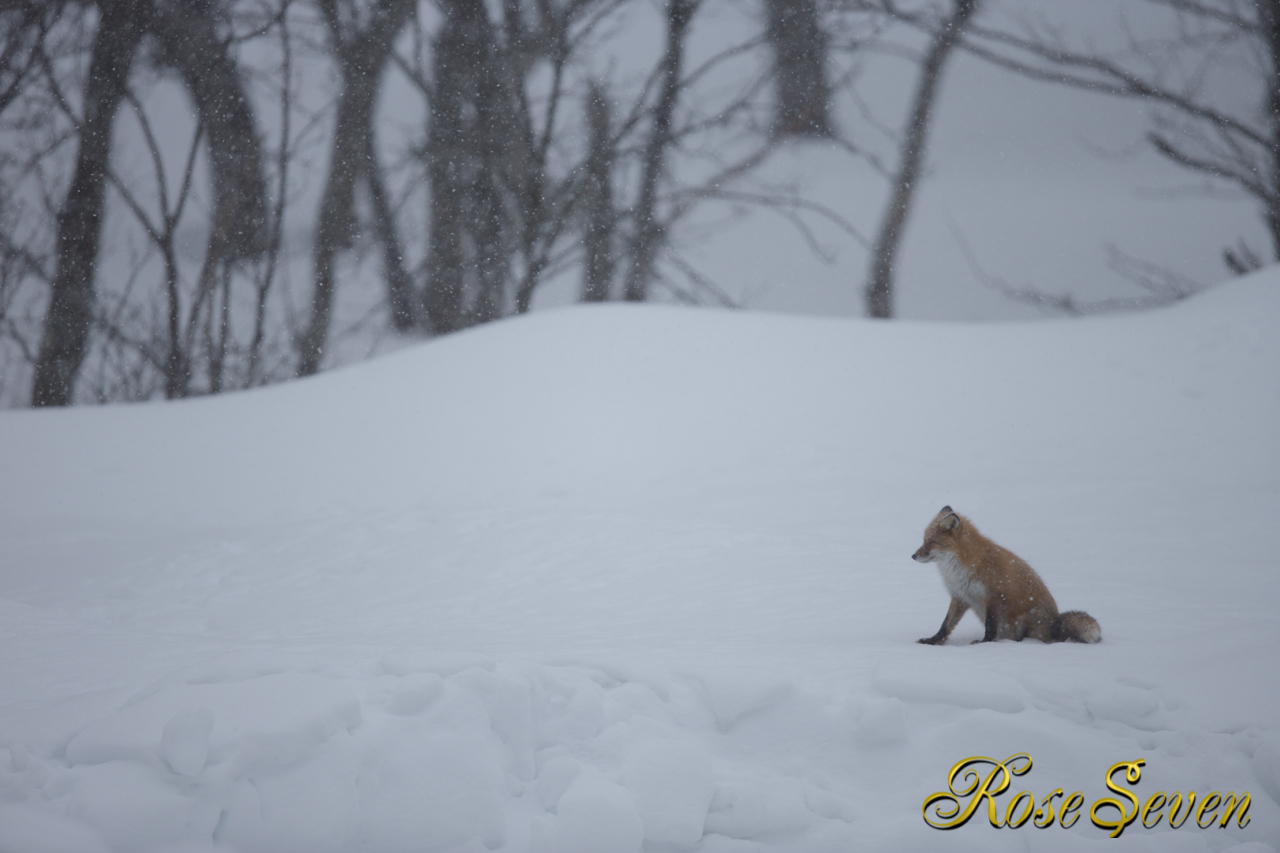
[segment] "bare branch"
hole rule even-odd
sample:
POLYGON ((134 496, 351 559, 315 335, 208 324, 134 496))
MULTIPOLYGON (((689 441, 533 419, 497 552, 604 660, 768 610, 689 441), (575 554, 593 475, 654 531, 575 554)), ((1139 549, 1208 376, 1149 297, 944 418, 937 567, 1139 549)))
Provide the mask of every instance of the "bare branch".
POLYGON ((1101 57, 1078 53, 1059 46, 1048 45, 984 27, 972 27, 963 43, 966 50, 997 65, 1029 77, 1111 96, 1144 99, 1168 105, 1188 115, 1239 134, 1257 145, 1266 147, 1270 144, 1267 136, 1263 131, 1209 105, 1195 101, 1185 93, 1162 86, 1114 62, 1101 57), (1016 50, 1051 64, 1049 69, 996 51, 982 41, 1016 50))

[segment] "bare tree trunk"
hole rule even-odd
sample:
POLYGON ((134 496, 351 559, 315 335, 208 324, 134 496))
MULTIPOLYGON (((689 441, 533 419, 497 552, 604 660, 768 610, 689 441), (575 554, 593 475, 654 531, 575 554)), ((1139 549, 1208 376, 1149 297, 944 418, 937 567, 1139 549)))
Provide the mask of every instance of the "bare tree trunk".
MULTIPOLYGON (((511 167, 506 155, 520 131, 513 120, 507 85, 521 85, 518 68, 504 69, 505 61, 518 62, 515 56, 504 56, 491 40, 487 58, 476 70, 477 97, 476 101, 478 148, 480 167, 475 173, 471 196, 473 207, 469 224, 474 245, 477 288, 475 302, 468 313, 467 324, 473 325, 492 321, 502 316, 510 270, 507 215, 503 208, 502 191, 505 175, 511 167), (517 79, 508 80, 508 74, 517 79)), ((536 187, 539 177, 533 163, 524 162, 525 179, 536 187)))
POLYGON ((483 0, 448 0, 442 4, 446 18, 435 43, 435 79, 427 153, 431 192, 426 285, 423 296, 424 316, 429 330, 439 335, 499 316, 508 273, 504 214, 499 191, 502 167, 503 132, 508 129, 497 45, 483 0))
POLYGON ((413 291, 412 281, 404 265, 402 245, 396 227, 395 218, 381 169, 377 161, 375 140, 372 131, 367 138, 366 162, 371 165, 365 180, 369 190, 375 231, 383 249, 383 264, 387 287, 389 311, 393 328, 399 332, 406 332, 419 326, 413 291))
POLYGON ((150 0, 103 0, 88 74, 75 173, 57 219, 57 267, 34 375, 32 406, 65 406, 71 402, 75 380, 85 356, 92 319, 95 274, 114 119, 125 93, 131 65, 146 26, 150 0))
POLYGON ((423 296, 423 314, 429 330, 436 334, 443 334, 461 328, 465 279, 465 216, 473 151, 465 114, 470 86, 469 64, 479 60, 478 51, 486 42, 479 30, 488 26, 483 7, 472 0, 453 0, 443 5, 445 19, 434 46, 434 72, 435 88, 431 102, 430 126, 427 148, 430 202, 426 280, 423 296))
POLYGON ((548 101, 547 124, 543 131, 543 140, 549 140, 554 127, 555 108, 560 98, 564 55, 564 19, 551 3, 539 6, 541 30, 536 37, 531 36, 525 21, 521 0, 503 0, 503 28, 505 43, 501 61, 503 94, 502 114, 511 131, 504 133, 499 125, 491 128, 507 139, 506 150, 494 145, 494 153, 508 164, 503 182, 515 203, 514 216, 508 216, 508 228, 523 264, 522 275, 514 292, 514 312, 522 315, 530 310, 533 296, 545 269, 545 254, 541 249, 548 218, 546 198, 547 176, 545 152, 534 126, 533 110, 525 89, 525 77, 536 56, 551 54, 551 90, 548 101))
POLYGON ((221 281, 214 296, 221 296, 215 313, 212 298, 206 326, 206 348, 208 352, 208 381, 210 394, 222 393, 223 387, 226 355, 231 334, 230 295, 231 271, 225 264, 221 268, 221 281))
POLYGON ((829 114, 830 88, 826 72, 827 38, 820 24, 817 0, 765 0, 768 16, 767 35, 774 51, 775 120, 774 133, 779 137, 794 135, 825 137, 831 134, 829 114))
POLYGON ((359 159, 364 151, 361 128, 367 125, 370 109, 369 94, 363 80, 344 79, 344 89, 338 105, 328 177, 320 205, 319 220, 312 244, 314 288, 310 321, 299 342, 299 377, 319 372, 330 326, 335 287, 334 268, 339 250, 349 247, 354 237, 355 224, 353 208, 354 190, 359 171, 359 159))
POLYGON ((641 183, 636 212, 636 231, 631 249, 631 262, 625 284, 624 297, 627 301, 643 301, 647 298, 658 250, 664 238, 663 229, 657 218, 656 210, 658 185, 665 168, 665 155, 671 140, 671 121, 679 94, 683 62, 684 39, 699 0, 667 0, 667 40, 661 67, 662 89, 654 111, 652 125, 643 156, 641 183))
POLYGON ((1269 64, 1269 73, 1265 82, 1264 115, 1270 134, 1270 176, 1265 183, 1271 190, 1264 200, 1263 217, 1273 242, 1273 258, 1280 262, 1280 8, 1271 0, 1257 0, 1256 4, 1266 53, 1264 64, 1269 64))
MULTIPOLYGON (((178 356, 171 355, 166 373, 166 398, 171 399, 186 397, 189 393, 193 369, 191 356, 194 352, 200 321, 203 314, 208 329, 213 315, 220 275, 224 283, 229 282, 228 267, 232 254, 232 237, 237 231, 236 217, 239 205, 236 195, 229 193, 224 197, 227 203, 219 205, 206 242, 205 255, 198 278, 184 336, 185 346, 177 341, 178 356)), ((218 388, 211 385, 210 393, 218 393, 218 388)), ((210 333, 206 331, 206 340, 210 339, 210 333)))
POLYGON ((474 186, 472 194, 473 209, 471 226, 474 244, 477 287, 475 299, 466 316, 466 325, 474 325, 492 321, 502 316, 504 298, 508 276, 509 265, 505 234, 505 218, 500 197, 490 174, 483 174, 474 186))
POLYGON ((292 42, 287 13, 281 16, 279 28, 280 50, 279 82, 280 90, 280 143, 277 154, 276 171, 276 194, 271 219, 265 262, 256 279, 253 331, 248 348, 243 387, 253 387, 258 383, 261 372, 263 344, 266 340, 269 295, 273 284, 282 246, 284 211, 286 202, 291 158, 290 153, 292 96, 292 42))
POLYGON ((299 340, 299 377, 314 374, 320 369, 330 327, 335 288, 334 269, 338 252, 351 244, 355 232, 354 189, 360 175, 372 175, 377 166, 367 158, 373 156, 372 117, 383 72, 396 36, 414 9, 413 0, 379 0, 367 29, 347 37, 334 0, 319 0, 326 18, 341 70, 343 86, 338 103, 329 170, 313 245, 314 289, 310 322, 299 340))
POLYGON ((182 344, 181 325, 181 304, 179 292, 179 275, 172 230, 164 234, 161 251, 165 261, 166 279, 168 350, 164 366, 166 399, 174 399, 187 396, 189 373, 188 361, 182 344))
POLYGON ((439 102, 449 95, 441 86, 433 107, 431 161, 428 169, 431 189, 426 286, 423 293, 423 315, 429 330, 437 335, 453 331, 461 326, 465 258, 464 247, 464 202, 465 184, 458 174, 464 165, 446 154, 451 146, 444 144, 444 139, 453 135, 454 129, 445 127, 446 119, 439 102))
POLYGON ((590 15, 598 0, 582 0, 568 4, 539 3, 539 23, 531 36, 520 15, 520 0, 505 0, 506 44, 504 71, 506 105, 504 110, 513 131, 506 136, 515 142, 505 155, 510 165, 503 181, 509 198, 514 199, 514 215, 508 215, 513 245, 522 270, 514 295, 514 311, 520 315, 530 310, 535 291, 540 285, 560 236, 577 225, 576 211, 580 202, 579 179, 573 174, 557 180, 550 165, 551 144, 557 133, 561 105, 566 95, 567 70, 578 40, 570 35, 576 16, 590 15), (537 102, 541 115, 535 118, 535 108, 526 91, 526 81, 538 58, 549 60, 549 92, 537 102))
POLYGON ((266 190, 257 125, 236 64, 228 51, 228 43, 218 35, 214 2, 181 3, 158 2, 151 27, 163 46, 164 59, 179 70, 205 132, 212 169, 216 211, 226 209, 230 226, 219 252, 225 260, 259 256, 268 247, 266 190))
POLYGON ((599 302, 608 300, 615 268, 615 260, 613 244, 616 215, 612 191, 613 149, 610 108, 605 91, 599 85, 592 85, 588 93, 586 109, 589 129, 589 152, 585 167, 583 212, 586 220, 583 241, 585 259, 582 292, 582 302, 599 302))
POLYGON ((893 294, 896 257, 907 217, 920 174, 931 115, 945 63, 979 4, 979 0, 955 0, 952 12, 934 35, 924 58, 904 138, 901 146, 899 167, 892 187, 890 201, 871 252, 871 274, 865 293, 868 317, 889 318, 893 316, 893 294))

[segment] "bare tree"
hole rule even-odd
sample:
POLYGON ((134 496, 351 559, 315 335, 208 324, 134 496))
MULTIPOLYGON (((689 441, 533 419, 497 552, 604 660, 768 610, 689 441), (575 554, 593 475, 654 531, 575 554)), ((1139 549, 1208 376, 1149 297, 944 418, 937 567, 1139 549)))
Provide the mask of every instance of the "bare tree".
POLYGON ((430 182, 430 218, 424 312, 429 329, 438 335, 489 318, 500 304, 501 294, 493 291, 505 283, 501 265, 507 261, 501 247, 503 222, 498 197, 494 129, 504 121, 499 114, 506 106, 500 92, 502 78, 497 68, 498 47, 483 0, 448 0, 443 4, 444 22, 435 41, 434 74, 429 135, 426 152, 430 182))
POLYGON ((581 267, 584 299, 668 297, 733 305, 729 295, 684 257, 681 225, 706 203, 767 207, 808 233, 805 216, 839 219, 795 190, 753 176, 787 134, 818 131, 829 118, 780 129, 778 74, 785 63, 825 86, 824 63, 800 48, 817 31, 817 0, 805 0, 799 13, 776 9, 771 24, 687 68, 687 44, 701 0, 666 0, 654 9, 631 0, 443 0, 411 30, 415 57, 398 56, 393 46, 421 0, 74 0, 0 0, 0 218, 19 225, 0 230, 0 347, 35 367, 31 398, 44 404, 212 393, 321 369, 327 348, 353 328, 333 329, 337 261, 364 236, 381 249, 390 324, 380 303, 370 307, 360 335, 378 339, 383 326, 441 333, 530 310, 540 285, 581 267), (393 62, 422 93, 427 115, 425 140, 392 142, 410 155, 385 174, 376 154, 375 103, 387 62, 393 62), (285 288, 273 289, 296 265, 288 256, 306 181, 289 177, 299 144, 331 149, 309 246, 314 292, 297 317, 285 288), (653 65, 619 71, 607 53, 630 14, 657 15, 663 32, 653 65), (299 66, 336 68, 342 86, 334 104, 312 105, 294 75, 292 26, 298 28, 299 66), (179 134, 160 126, 175 83, 191 100, 179 134), (281 113, 262 133, 254 111, 274 104, 281 113), (112 153, 111 130, 143 143, 112 153), (414 222, 415 198, 427 199, 427 223, 414 222), (98 252, 99 230, 109 218, 113 237, 98 252), (402 182, 410 169, 421 169, 428 181, 402 182), (245 45, 279 35, 265 50, 245 45), (401 232, 420 237, 402 245, 401 232))
MULTIPOLYGON (((919 76, 899 150, 898 167, 892 181, 889 203, 882 217, 878 233, 871 250, 871 270, 865 292, 867 315, 876 318, 893 317, 893 294, 897 255, 914 194, 919 182, 931 117, 946 63, 978 8, 980 0, 953 0, 950 13, 932 24, 929 44, 921 62, 919 76)), ((907 14, 895 8, 890 0, 884 0, 878 7, 892 14, 902 16, 907 14)))
POLYGON ((93 46, 92 32, 82 25, 91 12, 70 3, 9 0, 0 4, 0 363, 0 392, 0 406, 31 400, 31 374, 38 359, 42 322, 56 270, 54 260, 58 214, 64 201, 70 169, 75 165, 76 124, 58 107, 59 94, 46 84, 48 69, 72 64, 82 67, 93 46), (46 179, 52 161, 59 161, 57 186, 46 179))
POLYGON ((265 249, 267 236, 266 192, 257 124, 226 34, 230 13, 225 0, 203 0, 199 2, 155 0, 150 26, 160 48, 155 57, 178 71, 194 103, 196 114, 206 135, 214 188, 218 262, 257 256, 265 249))
MULTIPOLYGON (((176 69, 192 98, 211 162, 215 225, 193 313, 211 296, 218 269, 236 260, 260 255, 265 246, 266 197, 256 125, 226 33, 225 6, 214 1, 177 5, 169 0, 104 0, 98 3, 97 27, 80 113, 73 112, 53 63, 44 55, 40 63, 60 106, 75 125, 80 145, 75 174, 58 214, 57 265, 33 380, 32 405, 66 405, 71 401, 75 380, 84 360, 95 319, 95 272, 107 181, 115 184, 163 255, 171 334, 163 369, 168 396, 185 396, 190 369, 176 329, 178 277, 173 245, 175 224, 185 202, 194 155, 190 158, 177 210, 169 210, 170 199, 161 198, 159 218, 150 221, 125 183, 112 176, 110 162, 113 128, 119 105, 129 94, 129 73, 144 37, 152 36, 157 49, 149 55, 161 66, 176 69)), ((143 119, 154 162, 160 156, 143 119)))
POLYGON ((1033 285, 1016 285, 1003 278, 989 273, 981 266, 964 237, 956 231, 955 236, 973 274, 980 282, 1013 301, 1033 307, 1047 314, 1074 318, 1121 311, 1142 310, 1165 306, 1184 299, 1204 290, 1202 285, 1186 276, 1126 253, 1114 246, 1107 246, 1108 265, 1115 273, 1135 287, 1136 292, 1131 295, 1083 301, 1072 294, 1054 294, 1033 285))
POLYGON ((392 322, 401 329, 413 324, 412 298, 377 160, 374 143, 372 119, 382 76, 394 46, 395 39, 414 10, 413 0, 377 0, 367 11, 368 23, 359 24, 360 9, 354 0, 316 0, 327 25, 342 81, 332 142, 328 177, 321 203, 312 252, 315 282, 310 321, 299 341, 299 376, 306 376, 319 371, 329 331, 334 295, 334 263, 339 250, 350 245, 355 233, 354 191, 358 179, 365 176, 385 246, 384 259, 390 289, 392 322))
POLYGON ((662 224, 658 219, 657 206, 659 184, 666 166, 666 155, 671 142, 671 128, 675 106, 680 94, 684 62, 685 39, 691 21, 702 0, 666 0, 666 45, 659 69, 661 82, 660 92, 651 117, 651 124, 642 157, 639 198, 636 206, 634 235, 630 249, 630 264, 625 281, 624 298, 629 301, 645 301, 653 277, 656 255, 664 239, 662 224))
MULTIPOLYGON (((227 7, 211 1, 185 5, 168 0, 156 3, 150 27, 160 47, 157 58, 178 71, 194 103, 199 128, 187 159, 178 209, 173 216, 165 210, 161 246, 166 259, 166 291, 169 295, 170 355, 166 362, 166 397, 174 398, 188 395, 191 378, 191 353, 197 326, 203 317, 210 389, 221 388, 229 332, 230 288, 230 263, 259 256, 268 248, 267 197, 257 123, 231 50, 227 7), (173 228, 191 185, 197 142, 202 134, 206 138, 215 203, 205 253, 184 336, 176 332, 180 311, 177 265, 173 258, 173 228)), ((143 125, 156 165, 162 205, 166 205, 160 150, 144 119, 143 125)), ((125 192, 122 182, 116 182, 118 190, 125 192)))
POLYGON ((707 201, 771 207, 804 230, 803 215, 829 216, 831 211, 800 199, 792 189, 737 192, 779 142, 768 109, 770 66, 762 54, 770 44, 764 32, 727 47, 690 70, 684 66, 685 44, 700 0, 674 0, 663 5, 664 44, 657 63, 642 79, 604 82, 589 56, 590 37, 615 11, 628 5, 624 0, 504 0, 497 23, 476 0, 449 0, 434 45, 433 69, 429 75, 420 56, 397 62, 429 100, 430 125, 422 156, 430 184, 428 253, 425 263, 424 314, 428 331, 438 334, 498 316, 528 311, 539 284, 572 263, 582 264, 583 300, 611 299, 614 280, 621 269, 621 299, 648 299, 656 282, 678 299, 733 304, 721 289, 670 250, 672 228, 707 201), (563 105, 573 102, 584 104, 577 113, 563 105), (687 286, 677 285, 669 273, 685 279, 687 286))
POLYGON ((424 155, 431 184, 429 237, 424 307, 429 331, 439 333, 529 310, 535 293, 548 274, 573 253, 570 237, 586 192, 605 190, 601 173, 610 171, 620 138, 606 130, 582 160, 568 141, 579 132, 564 106, 575 85, 572 72, 591 33, 620 0, 503 0, 501 21, 491 22, 482 2, 451 0, 443 26, 435 39, 434 88, 422 81, 419 86, 430 93, 431 123, 424 155))
MULTIPOLYGON (((146 339, 134 342, 137 348, 165 377, 164 388, 166 398, 173 399, 187 396, 191 378, 191 354, 187 345, 200 310, 200 300, 191 306, 191 322, 184 324, 181 294, 181 274, 177 257, 176 234, 190 195, 202 128, 198 126, 191 142, 180 187, 174 198, 170 198, 161 148, 147 116, 136 96, 130 91, 126 97, 133 108, 150 153, 157 187, 159 214, 154 220, 135 196, 128 183, 109 171, 108 178, 162 256, 166 320, 164 345, 153 347, 146 339)), ((111 333, 122 339, 129 336, 125 329, 110 328, 111 333)), ((207 285, 203 290, 211 293, 212 287, 207 285)))
MULTIPOLYGON (((559 3, 544 0, 535 4, 535 24, 529 27, 521 0, 504 0, 504 90, 510 99, 511 149, 504 161, 510 170, 504 181, 509 194, 517 276, 513 308, 516 313, 526 313, 562 238, 569 233, 575 208, 583 198, 584 183, 592 179, 572 170, 556 174, 550 161, 553 142, 564 133, 562 104, 566 97, 566 73, 579 45, 611 4, 602 0, 565 0, 559 3), (529 95, 529 74, 541 62, 549 63, 552 81, 539 109, 529 95)), ((597 170, 609 167, 596 163, 597 170)))
POLYGON ((8 0, 0 4, 0 63, 0 113, 22 93, 30 78, 39 72, 46 34, 65 8, 65 2, 37 2, 33 0, 8 0))
POLYGON ((62 406, 70 404, 75 380, 85 355, 93 313, 95 273, 114 120, 126 91, 129 73, 139 44, 148 26, 150 0, 114 0, 101 3, 98 28, 94 41, 79 126, 80 144, 73 178, 57 218, 57 266, 36 365, 32 395, 32 406, 62 406))
MULTIPOLYGON (((1260 217, 1272 243, 1270 257, 1280 261, 1280 7, 1272 0, 1144 0, 1150 8, 1172 15, 1173 29, 1165 36, 1142 38, 1131 35, 1125 47, 1109 52, 1087 47, 1072 47, 1059 31, 1026 24, 1020 32, 971 26, 963 44, 973 54, 1032 78, 1111 96, 1135 99, 1149 105, 1151 111, 1146 140, 1161 157, 1190 172, 1235 187, 1257 203, 1260 217), (1243 94, 1241 79, 1252 82, 1253 105, 1219 96, 1224 85, 1243 94)), ((1262 264, 1259 254, 1242 240, 1222 250, 1227 268, 1243 273, 1262 264)))
POLYGON ((614 240, 617 216, 613 192, 613 172, 616 153, 613 145, 611 109, 607 93, 601 85, 593 83, 588 92, 586 108, 589 137, 589 151, 584 170, 583 201, 583 270, 582 301, 599 302, 608 300, 616 263, 614 240))
POLYGON ((293 94, 293 38, 289 21, 291 0, 283 0, 275 16, 279 45, 279 59, 275 74, 278 91, 280 139, 275 158, 276 189, 264 262, 256 272, 253 283, 252 332, 246 348, 243 387, 252 387, 260 383, 267 371, 264 367, 264 352, 268 345, 269 299, 275 285, 284 241, 283 233, 291 163, 294 144, 292 136, 293 94))
POLYGON ((827 38, 820 22, 817 0, 765 0, 768 22, 767 34, 774 53, 773 77, 775 92, 775 133, 781 136, 795 135, 824 137, 831 135, 830 110, 831 91, 826 69, 827 55, 827 38))

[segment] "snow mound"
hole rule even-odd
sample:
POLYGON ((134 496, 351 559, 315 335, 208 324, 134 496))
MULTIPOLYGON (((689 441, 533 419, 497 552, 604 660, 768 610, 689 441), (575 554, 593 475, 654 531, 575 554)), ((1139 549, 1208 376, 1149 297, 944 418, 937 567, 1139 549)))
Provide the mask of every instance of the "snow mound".
POLYGON ((1162 311, 1073 322, 1004 325, 886 324, 618 305, 555 311, 475 330, 289 386, 181 404, 0 414, 0 474, 0 837, 0 851, 468 851, 626 853, 887 850, 1273 850, 1280 844, 1280 682, 1273 678, 1280 576, 1269 531, 1280 512, 1280 270, 1267 270, 1162 311), (1210 828, 1131 825, 1115 840, 1084 817, 1068 829, 992 829, 984 816, 944 834, 922 821, 922 804, 968 756, 1000 760, 1025 752, 1035 765, 997 799, 1080 790, 1088 804, 1108 795, 1105 771, 1119 761, 1145 760, 1136 792, 1250 792, 1249 823, 1210 828), (947 502, 1036 567, 1063 608, 1087 609, 1104 628, 1102 644, 980 643, 983 627, 966 615, 946 646, 919 646, 948 606, 937 571, 910 561, 926 522, 947 502))

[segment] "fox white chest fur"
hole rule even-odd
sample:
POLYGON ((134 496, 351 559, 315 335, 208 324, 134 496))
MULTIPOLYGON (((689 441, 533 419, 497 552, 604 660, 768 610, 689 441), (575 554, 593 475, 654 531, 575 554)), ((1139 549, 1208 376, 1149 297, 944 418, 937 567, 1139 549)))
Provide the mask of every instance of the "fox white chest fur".
POLYGON ((985 620, 986 588, 960 562, 956 554, 946 551, 935 551, 934 559, 942 579, 950 595, 968 605, 973 610, 980 620, 985 620))

